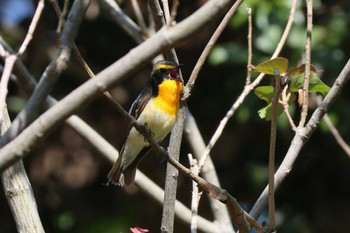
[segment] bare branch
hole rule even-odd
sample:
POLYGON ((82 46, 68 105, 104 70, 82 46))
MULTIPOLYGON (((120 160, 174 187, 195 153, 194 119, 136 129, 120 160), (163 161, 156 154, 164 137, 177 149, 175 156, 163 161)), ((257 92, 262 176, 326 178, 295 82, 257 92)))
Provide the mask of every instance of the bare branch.
POLYGON ((110 15, 115 22, 132 38, 138 43, 142 43, 144 41, 145 37, 145 36, 139 26, 122 11, 116 2, 117 1, 111 0, 104 0, 102 1, 101 2, 103 7, 107 9, 110 15))
POLYGON ((309 102, 309 90, 310 76, 311 54, 311 50, 312 28, 312 17, 313 13, 312 4, 312 0, 306 0, 307 10, 307 29, 306 34, 305 55, 305 77, 303 89, 301 94, 303 95, 302 109, 300 122, 299 123, 299 128, 304 127, 308 113, 309 102))
POLYGON ((131 0, 131 2, 134 12, 135 15, 139 26, 141 27, 142 31, 146 32, 147 31, 147 27, 143 16, 141 11, 137 0, 131 0))
POLYGON ((279 74, 277 69, 274 69, 275 77, 274 95, 272 103, 272 115, 270 133, 270 137, 269 158, 268 173, 269 191, 268 189, 269 195, 268 201, 269 211, 269 219, 270 221, 269 228, 272 232, 275 231, 276 226, 275 217, 275 195, 274 184, 275 162, 275 155, 276 143, 277 131, 276 133, 277 127, 277 109, 281 92, 282 92, 281 87, 281 78, 279 74))
MULTIPOLYGON (((5 55, 5 64, 4 71, 3 71, 0 83, 0 126, 2 125, 4 116, 3 115, 6 104, 6 99, 8 92, 8 85, 14 64, 17 58, 15 55, 5 55)), ((3 46, 0 45, 2 51, 4 49, 3 46)))
POLYGON ((173 2, 171 10, 171 17, 170 22, 174 22, 176 18, 177 14, 177 10, 179 5, 179 0, 173 0, 173 2))
POLYGON ((286 41, 288 37, 292 26, 294 21, 295 16, 295 12, 298 0, 293 0, 293 1, 290 12, 287 24, 285 28, 281 38, 271 58, 274 58, 278 56, 282 50, 286 41))
POLYGON ((252 61, 252 10, 251 8, 247 8, 248 18, 248 34, 247 38, 248 42, 248 53, 247 66, 247 70, 246 85, 249 85, 251 82, 252 67, 251 69, 252 61))
MULTIPOLYGON (((327 125, 334 137, 336 141, 339 145, 344 151, 348 156, 350 159, 350 147, 343 138, 339 132, 336 127, 333 123, 328 114, 324 114, 326 115, 322 118, 327 125)), ((315 98, 318 104, 321 104, 322 100, 322 96, 319 96, 313 95, 315 98)))
POLYGON ((283 108, 283 110, 293 131, 296 131, 297 128, 290 114, 289 109, 289 102, 291 95, 290 91, 287 95, 288 85, 286 85, 282 92, 282 100, 279 102, 282 104, 283 108))
MULTIPOLYGON (((197 233, 198 223, 197 224, 198 207, 201 195, 201 192, 199 192, 198 186, 196 182, 192 182, 192 190, 191 209, 191 214, 192 212, 191 219, 191 233, 197 233)), ((189 161, 191 168, 192 173, 193 173, 196 175, 198 175, 199 170, 198 169, 198 165, 197 160, 192 157, 192 154, 188 154, 189 161)))
MULTIPOLYGON (((303 146, 304 146, 315 130, 319 125, 320 121, 339 95, 347 82, 350 78, 350 61, 349 59, 346 65, 345 65, 328 94, 312 115, 306 126, 302 128, 297 129, 296 133, 293 139, 286 155, 283 161, 275 174, 275 190, 277 190, 291 170, 293 165, 303 146)), ((268 191, 268 187, 266 187, 254 205, 249 214, 256 219, 266 207, 267 201, 268 191)))
POLYGON ((44 7, 44 0, 40 0, 38 3, 38 5, 32 20, 27 34, 21 46, 18 51, 17 55, 20 56, 24 53, 28 45, 32 39, 33 37, 33 35, 39 20, 44 7))
MULTIPOLYGON (((3 188, 5 192, 6 197, 11 209, 16 225, 18 232, 44 232, 43 228, 38 211, 32 188, 26 173, 22 160, 20 160, 14 164, 3 172, 1 176, 3 188)), ((4 118, 3 125, 2 123, 0 130, 0 134, 3 135, 7 131, 11 124, 6 107, 3 112, 4 118)))
POLYGON ((168 0, 161 0, 163 8, 165 19, 166 24, 169 25, 171 24, 171 17, 170 13, 168 0))

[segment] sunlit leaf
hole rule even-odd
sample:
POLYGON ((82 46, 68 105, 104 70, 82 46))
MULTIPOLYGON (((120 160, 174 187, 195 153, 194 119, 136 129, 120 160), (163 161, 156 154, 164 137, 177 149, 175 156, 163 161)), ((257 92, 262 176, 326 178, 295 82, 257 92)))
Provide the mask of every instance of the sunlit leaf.
MULTIPOLYGON (((294 68, 286 74, 289 76, 293 76, 303 73, 305 73, 305 64, 301 64, 303 65, 300 65, 294 68)), ((311 64, 310 66, 310 70, 315 73, 317 73, 318 72, 315 66, 311 64)))
POLYGON ((255 88, 254 92, 257 96, 259 98, 267 102, 267 103, 271 103, 272 100, 274 96, 274 88, 271 86, 260 86, 255 88))
POLYGON ((254 71, 273 75, 274 73, 274 69, 277 69, 280 75, 286 72, 288 68, 288 59, 282 57, 278 57, 265 62, 264 62, 260 64, 255 67, 254 71))
MULTIPOLYGON (((274 88, 271 86, 261 86, 256 88, 255 87, 254 93, 261 99, 267 102, 268 105, 258 111, 260 118, 267 120, 271 120, 272 116, 272 102, 274 95, 274 88)), ((283 108, 281 104, 278 104, 277 111, 277 117, 283 112, 283 108)))
MULTIPOLYGON (((270 103, 270 104, 263 108, 258 111, 258 113, 260 117, 261 118, 266 120, 269 121, 272 119, 272 103, 270 103)), ((277 117, 279 117, 283 112, 283 108, 282 104, 278 103, 277 108, 277 117)))
MULTIPOLYGON (((310 75, 309 92, 318 92, 325 96, 329 91, 331 89, 327 85, 323 83, 317 75, 316 73, 312 72, 311 71, 310 75)), ((293 76, 290 77, 292 81, 291 80, 290 91, 293 92, 298 92, 299 89, 303 89, 304 81, 305 77, 303 76, 306 74, 303 73, 293 76)))

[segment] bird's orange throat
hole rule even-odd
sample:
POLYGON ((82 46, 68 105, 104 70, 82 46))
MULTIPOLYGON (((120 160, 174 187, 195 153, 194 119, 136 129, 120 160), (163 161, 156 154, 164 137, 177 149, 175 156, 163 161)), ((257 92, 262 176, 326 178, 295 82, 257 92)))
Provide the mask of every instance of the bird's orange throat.
POLYGON ((175 80, 164 80, 159 86, 158 92, 158 96, 155 98, 154 102, 157 107, 161 109, 165 112, 172 115, 176 115, 179 108, 180 96, 183 86, 184 85, 180 82, 175 80))

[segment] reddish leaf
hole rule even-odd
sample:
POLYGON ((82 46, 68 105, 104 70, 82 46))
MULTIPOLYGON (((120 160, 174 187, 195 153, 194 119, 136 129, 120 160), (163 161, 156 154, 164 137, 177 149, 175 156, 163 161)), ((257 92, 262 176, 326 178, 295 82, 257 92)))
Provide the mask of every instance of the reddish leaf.
MULTIPOLYGON (((301 64, 303 65, 300 65, 294 68, 286 74, 289 76, 292 76, 304 73, 305 71, 305 64, 301 64)), ((315 66, 311 64, 310 66, 310 70, 315 73, 317 73, 317 70, 315 66)))
POLYGON ((148 229, 144 229, 139 227, 132 227, 134 228, 130 228, 130 231, 133 233, 146 233, 150 231, 148 229))

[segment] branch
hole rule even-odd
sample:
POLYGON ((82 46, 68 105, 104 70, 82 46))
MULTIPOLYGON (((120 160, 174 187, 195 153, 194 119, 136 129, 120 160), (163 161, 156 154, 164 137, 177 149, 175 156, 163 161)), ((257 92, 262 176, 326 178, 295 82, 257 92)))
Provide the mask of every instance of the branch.
POLYGON ((146 32, 147 31, 147 27, 143 16, 139 6, 139 4, 137 0, 131 0, 132 7, 136 18, 139 26, 140 26, 143 32, 146 32))
POLYGON ((251 8, 247 8, 248 18, 248 34, 247 38, 248 42, 248 53, 247 66, 247 70, 246 85, 248 85, 251 83, 252 67, 251 69, 252 61, 252 10, 251 8))
MULTIPOLYGON (((328 114, 324 114, 326 115, 323 118, 323 119, 327 125, 334 137, 336 141, 339 145, 344 151, 348 156, 350 159, 350 147, 342 137, 337 129, 331 120, 328 114)), ((322 96, 320 96, 312 95, 315 97, 317 104, 321 104, 322 100, 322 96)))
MULTIPOLYGON (((22 160, 21 160, 16 163, 4 171, 1 175, 2 182, 6 197, 12 212, 16 225, 18 232, 44 232, 43 228, 38 211, 32 188, 26 173, 22 160)), ((6 107, 3 113, 4 119, 3 123, 0 129, 0 134, 3 135, 7 131, 11 124, 6 107)))
POLYGON ((113 20, 132 38, 138 43, 142 43, 147 35, 144 35, 140 27, 122 11, 116 2, 117 1, 111 0, 103 0, 105 1, 101 1, 102 5, 109 13, 112 19, 113 20))
POLYGON ((23 55, 33 37, 33 35, 39 20, 41 15, 44 8, 44 0, 40 0, 38 3, 38 5, 30 25, 29 28, 28 32, 21 46, 18 51, 17 55, 19 56, 23 55))
MULTIPOLYGON (((342 71, 337 78, 328 94, 312 115, 309 121, 305 127, 297 129, 295 135, 293 139, 286 155, 280 166, 275 174, 275 190, 277 190, 291 170, 294 163, 302 148, 306 143, 320 123, 320 121, 339 95, 350 77, 350 60, 348 60, 342 71)), ((250 212, 250 215, 255 218, 259 218, 258 217, 266 207, 267 201, 268 191, 268 187, 266 187, 254 205, 250 212)))
MULTIPOLYGON (((199 191, 197 183, 193 182, 192 183, 192 190, 191 209, 191 214, 192 212, 191 219, 191 233, 197 233, 198 224, 197 219, 198 213, 198 209, 200 198, 202 193, 200 192, 199 191)), ((188 154, 189 161, 191 168, 192 173, 193 173, 196 175, 198 175, 198 171, 199 172, 197 160, 192 157, 192 154, 188 154)))
POLYGON ((307 10, 307 30, 306 34, 305 55, 305 78, 302 93, 302 107, 301 118, 299 124, 299 128, 303 127, 306 121, 307 116, 308 112, 309 102, 309 90, 310 76, 311 54, 311 48, 312 26, 312 17, 313 13, 312 8, 312 0, 306 0, 307 10))
POLYGON ((277 123, 277 109, 281 92, 281 78, 279 74, 277 69, 274 69, 275 77, 274 95, 272 103, 272 115, 270 133, 270 139, 269 156, 268 175, 269 191, 268 189, 269 195, 268 203, 269 209, 269 219, 270 221, 269 228, 271 231, 275 231, 276 224, 275 219, 275 197, 274 192, 275 194, 274 185, 275 162, 276 135, 277 123))

